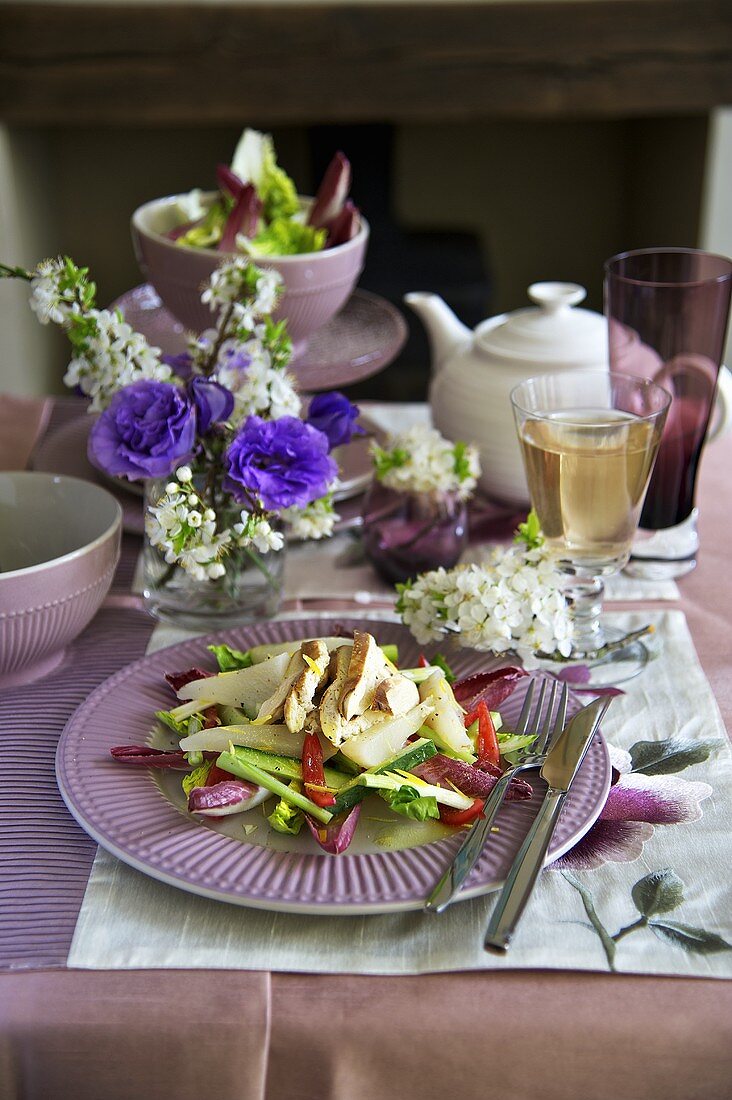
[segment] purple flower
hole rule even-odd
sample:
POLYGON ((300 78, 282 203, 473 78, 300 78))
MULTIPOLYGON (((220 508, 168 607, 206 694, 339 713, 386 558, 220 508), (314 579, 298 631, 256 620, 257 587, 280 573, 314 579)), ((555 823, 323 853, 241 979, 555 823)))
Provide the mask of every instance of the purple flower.
POLYGON ((219 355, 218 362, 218 367, 229 370, 236 370, 242 372, 246 372, 252 361, 251 356, 237 344, 232 344, 223 348, 219 355))
POLYGON ((226 421, 232 413, 234 406, 234 396, 230 391, 217 382, 197 375, 189 384, 189 394, 195 405, 198 418, 198 434, 205 434, 209 429, 212 423, 226 421))
POLYGON ((192 374, 192 356, 188 353, 184 352, 176 355, 162 355, 162 362, 168 365, 176 376, 184 381, 188 381, 192 374))
POLYGON ((356 422, 360 412, 358 406, 352 404, 344 394, 336 391, 317 395, 311 401, 308 414, 307 422, 327 436, 331 449, 349 442, 354 434, 364 434, 364 430, 356 422))
POLYGON ((196 427, 196 412, 183 390, 171 383, 141 380, 119 391, 93 427, 89 436, 88 454, 92 463, 109 474, 133 480, 168 477, 178 465, 192 456, 196 427))
POLYGON ((303 507, 325 494, 337 473, 337 465, 328 455, 328 439, 324 434, 296 417, 283 417, 274 421, 264 421, 256 416, 249 416, 226 452, 227 476, 224 480, 224 487, 237 500, 245 503, 252 498, 259 499, 266 510, 276 511, 293 506, 303 507))

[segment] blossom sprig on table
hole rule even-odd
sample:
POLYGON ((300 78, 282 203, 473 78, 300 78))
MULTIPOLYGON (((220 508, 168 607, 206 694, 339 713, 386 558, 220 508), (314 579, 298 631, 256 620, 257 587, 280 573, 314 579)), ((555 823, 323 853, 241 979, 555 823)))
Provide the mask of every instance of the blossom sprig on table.
POLYGON ((0 265, 0 275, 30 281, 30 304, 42 322, 59 324, 68 336, 74 353, 64 380, 91 398, 90 410, 100 413, 89 436, 89 460, 108 474, 130 480, 167 481, 150 503, 146 517, 147 538, 170 566, 178 566, 196 580, 217 580, 225 575, 230 561, 243 552, 254 559, 283 547, 282 522, 290 525, 298 535, 316 538, 329 535, 337 518, 331 503, 339 468, 329 452, 357 431, 358 410, 341 394, 320 395, 312 401, 308 420, 301 419, 301 402, 287 368, 293 351, 285 322, 271 319, 282 287, 279 273, 259 269, 247 257, 237 256, 222 263, 202 290, 202 298, 215 314, 213 327, 189 339, 186 353, 165 357, 127 324, 119 311, 98 310, 88 270, 65 258, 43 262, 32 272, 0 265))
POLYGON ((458 635, 463 646, 499 654, 514 650, 528 666, 535 663, 536 655, 554 653, 567 657, 571 651, 572 619, 562 588, 567 581, 543 543, 535 518, 530 517, 521 527, 515 544, 508 548, 495 548, 483 563, 461 565, 448 571, 442 568, 422 574, 415 580, 397 586, 399 596, 395 607, 419 644, 426 644, 451 633, 458 635))
POLYGON ((376 478, 386 487, 400 491, 416 493, 454 492, 461 500, 467 499, 475 489, 480 472, 479 456, 476 447, 461 441, 453 443, 444 438, 437 430, 425 425, 416 425, 390 438, 389 446, 383 448, 373 441, 371 448, 376 478))

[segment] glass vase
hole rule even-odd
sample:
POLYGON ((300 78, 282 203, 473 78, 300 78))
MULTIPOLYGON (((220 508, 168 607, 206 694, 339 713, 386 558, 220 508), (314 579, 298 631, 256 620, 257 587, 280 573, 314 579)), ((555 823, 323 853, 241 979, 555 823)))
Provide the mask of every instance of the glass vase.
MULTIPOLYGON (((221 559, 226 571, 223 576, 213 579, 196 579, 178 565, 167 563, 163 552, 151 544, 146 533, 143 550, 144 598, 148 611, 158 619, 183 628, 203 631, 228 628, 244 623, 273 617, 279 609, 282 595, 285 548, 262 553, 253 547, 230 549, 221 559)), ((240 522, 241 505, 229 498, 215 501, 220 530, 240 522)), ((146 484, 145 505, 156 504, 164 494, 165 481, 151 481, 146 484)))
POLYGON ((467 503, 459 499, 456 493, 442 492, 419 493, 396 491, 374 481, 367 494, 363 510, 362 538, 366 554, 380 575, 390 583, 403 582, 421 573, 441 566, 447 569, 457 564, 468 542, 467 503))

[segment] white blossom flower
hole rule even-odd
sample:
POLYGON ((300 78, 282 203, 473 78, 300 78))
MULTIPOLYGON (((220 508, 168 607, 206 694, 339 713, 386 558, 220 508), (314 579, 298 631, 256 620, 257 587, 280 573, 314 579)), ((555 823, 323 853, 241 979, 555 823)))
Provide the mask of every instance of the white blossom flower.
POLYGON ((65 384, 71 388, 78 387, 92 399, 91 408, 95 412, 104 409, 116 391, 142 379, 166 381, 171 377, 170 367, 162 362, 160 349, 149 346, 144 336, 134 330, 116 312, 92 309, 80 316, 69 318, 69 334, 76 351, 64 377, 65 384))
POLYGON ((303 509, 293 508, 286 509, 282 514, 283 520, 287 523, 290 536, 298 540, 317 540, 329 537, 333 534, 334 526, 339 518, 333 507, 330 495, 312 502, 303 509))
POLYGON ((235 408, 230 420, 236 425, 250 415, 257 415, 265 419, 278 419, 283 416, 298 416, 301 409, 301 401, 295 389, 295 380, 288 372, 273 367, 268 353, 259 340, 255 339, 245 342, 231 340, 225 342, 219 353, 214 378, 234 394, 235 408))
POLYGON ((159 549, 169 564, 178 564, 196 580, 216 579, 224 575, 226 571, 221 558, 232 542, 231 532, 227 529, 217 533, 217 518, 214 510, 206 508, 197 493, 190 491, 191 469, 185 466, 175 471, 179 484, 172 482, 167 485, 163 496, 157 503, 148 507, 145 522, 146 532, 151 545, 159 549))
POLYGON ((272 550, 276 551, 281 550, 284 545, 284 535, 279 531, 274 529, 267 518, 245 511, 241 511, 241 522, 234 525, 232 529, 235 537, 236 545, 243 547, 253 546, 262 553, 265 554, 272 550))
POLYGON ((30 295, 29 304, 41 323, 46 324, 50 323, 63 324, 72 312, 78 311, 80 291, 84 285, 83 272, 76 276, 70 273, 79 270, 69 266, 62 257, 51 260, 46 260, 38 264, 30 284, 30 295))
POLYGON ((240 326, 250 331, 254 328, 257 318, 273 311, 283 278, 275 270, 263 271, 254 266, 248 257, 234 255, 213 272, 201 296, 202 303, 208 304, 214 313, 235 305, 236 319, 240 326))
POLYGON ((457 632, 466 647, 500 654, 512 649, 529 665, 535 662, 536 654, 558 652, 566 657, 571 652, 572 624, 570 611, 561 589, 566 580, 544 548, 529 549, 523 544, 507 549, 496 549, 484 563, 463 565, 449 571, 442 568, 424 574, 400 588, 397 609, 418 642, 425 645, 449 632, 457 632))
POLYGON ((459 441, 451 444, 436 429, 423 425, 416 425, 391 438, 387 449, 372 442, 371 450, 374 460, 376 477, 384 485, 395 490, 411 492, 455 492, 459 499, 467 499, 475 488, 480 471, 477 448, 459 441))

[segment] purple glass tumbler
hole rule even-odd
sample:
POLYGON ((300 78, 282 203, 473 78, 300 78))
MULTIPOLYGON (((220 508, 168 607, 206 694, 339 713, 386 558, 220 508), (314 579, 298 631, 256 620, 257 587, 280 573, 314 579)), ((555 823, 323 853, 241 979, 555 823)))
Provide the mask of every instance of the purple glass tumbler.
POLYGON ((732 378, 722 365, 732 289, 732 260, 697 250, 676 248, 632 250, 609 259, 605 265, 605 312, 608 319, 610 369, 652 379, 671 393, 673 399, 640 519, 638 534, 626 572, 641 578, 663 579, 681 576, 695 567, 698 544, 695 490, 703 443, 721 431, 732 415, 732 378), (714 428, 709 430, 717 400, 718 406, 714 428))

